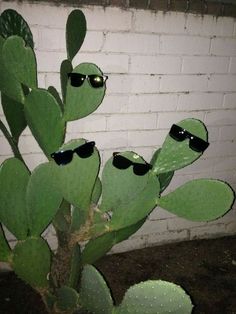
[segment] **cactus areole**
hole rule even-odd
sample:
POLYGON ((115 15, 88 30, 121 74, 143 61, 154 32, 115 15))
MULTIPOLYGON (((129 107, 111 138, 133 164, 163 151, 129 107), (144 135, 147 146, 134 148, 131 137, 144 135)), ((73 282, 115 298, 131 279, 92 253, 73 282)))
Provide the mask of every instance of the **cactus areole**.
POLYGON ((101 177, 98 176, 100 168, 100 154, 93 139, 75 139, 65 144, 66 122, 86 117, 98 108, 105 96, 107 76, 94 64, 83 63, 73 67, 72 61, 82 45, 87 31, 86 19, 82 11, 76 9, 69 14, 66 26, 66 39, 67 59, 62 60, 60 69, 61 89, 60 93, 51 85, 47 90, 38 87, 37 65, 32 34, 26 21, 16 11, 9 9, 2 13, 0 19, 0 86, 2 107, 8 126, 0 120, 0 128, 12 148, 13 156, 3 162, 0 168, 0 261, 8 263, 19 277, 32 286, 41 296, 48 313, 73 313, 80 309, 96 314, 118 314, 191 313, 193 305, 190 298, 182 288, 172 283, 159 280, 143 282, 132 287, 127 291, 121 304, 115 305, 103 276, 91 265, 99 258, 105 254, 117 243, 126 239, 140 228, 150 213, 157 205, 181 217, 194 221, 209 221, 222 216, 231 208, 234 200, 234 192, 227 183, 213 179, 203 179, 193 180, 162 196, 163 191, 167 188, 175 171, 191 164, 201 156, 209 144, 206 127, 201 121, 191 118, 176 122, 171 128, 161 148, 155 152, 149 163, 133 151, 115 152, 105 164, 101 177), (30 171, 18 147, 19 138, 27 125, 48 160, 30 171), (42 234, 49 225, 56 230, 58 249, 53 252, 42 234), (6 228, 14 235, 17 241, 15 247, 11 249, 5 235, 6 228))

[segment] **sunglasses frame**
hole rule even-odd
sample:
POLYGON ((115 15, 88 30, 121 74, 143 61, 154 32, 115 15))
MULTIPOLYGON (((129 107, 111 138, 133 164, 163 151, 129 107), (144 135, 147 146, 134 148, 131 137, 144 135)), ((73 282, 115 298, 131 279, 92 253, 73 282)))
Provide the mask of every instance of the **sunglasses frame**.
POLYGON ((181 142, 187 139, 189 139, 189 147, 193 150, 197 152, 204 152, 209 145, 209 143, 201 138, 196 136, 189 132, 185 129, 175 124, 173 124, 169 132, 170 137, 171 137, 175 140, 181 142))
POLYGON ((136 175, 141 176, 145 175, 148 171, 152 169, 152 165, 146 162, 146 160, 144 164, 142 163, 138 163, 134 162, 127 158, 121 155, 119 155, 119 152, 114 152, 113 155, 113 163, 112 161, 113 166, 117 168, 118 169, 123 170, 127 169, 131 166, 133 166, 133 173, 136 175), (126 167, 119 167, 116 162, 115 159, 119 158, 126 162, 127 164, 124 166, 126 167), (146 167, 142 173, 142 170, 140 174, 139 170, 143 168, 146 167))
POLYGON ((70 82, 71 86, 76 87, 81 87, 84 83, 87 80, 89 84, 92 88, 96 88, 95 89, 104 87, 105 84, 107 79, 108 79, 108 76, 104 75, 92 74, 88 74, 90 75, 79 73, 72 72, 67 74, 68 76, 69 79, 70 77, 70 82), (93 77, 98 77, 103 79, 102 86, 98 86, 98 87, 92 85, 91 81, 89 80, 93 77), (71 77, 74 76, 78 76, 76 77, 80 76, 80 78, 83 78, 82 84, 78 85, 72 85, 71 81, 71 77))
POLYGON ((70 149, 68 150, 55 152, 51 154, 51 158, 53 158, 56 163, 60 166, 63 166, 68 164, 72 161, 74 153, 76 153, 79 157, 84 159, 89 157, 93 154, 95 145, 95 142, 93 141, 89 142, 87 142, 79 146, 74 149, 70 149), (84 148, 86 144, 90 149, 91 146, 92 150, 92 151, 86 154, 81 154, 81 149, 85 149, 84 148), (63 153, 64 155, 64 159, 66 158, 65 156, 68 155, 67 160, 61 161, 61 162, 59 161, 63 159, 63 153))

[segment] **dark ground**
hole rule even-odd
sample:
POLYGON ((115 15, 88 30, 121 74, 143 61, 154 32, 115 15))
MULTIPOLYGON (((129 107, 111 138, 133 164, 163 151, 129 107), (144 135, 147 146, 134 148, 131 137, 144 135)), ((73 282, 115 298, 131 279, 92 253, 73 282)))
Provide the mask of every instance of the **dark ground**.
MULTIPOLYGON (((195 306, 193 314, 236 314, 236 236, 212 240, 200 240, 142 249, 120 254, 106 256, 99 261, 96 266, 105 276, 113 292, 113 296, 118 303, 121 300, 124 293, 127 288, 136 283, 150 279, 160 279, 174 282, 182 286, 191 296, 195 306)), ((0 314, 45 314, 44 308, 37 295, 32 292, 30 288, 25 285, 11 273, 4 273, 0 275, 0 314)))

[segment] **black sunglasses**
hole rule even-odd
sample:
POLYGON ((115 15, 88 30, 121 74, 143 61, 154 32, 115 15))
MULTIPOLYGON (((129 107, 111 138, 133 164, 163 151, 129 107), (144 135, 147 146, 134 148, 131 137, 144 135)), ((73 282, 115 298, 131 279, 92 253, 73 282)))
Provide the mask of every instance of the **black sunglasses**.
POLYGON ((152 165, 151 165, 147 163, 143 164, 144 163, 137 163, 133 162, 124 156, 118 155, 120 153, 113 153, 113 166, 119 169, 126 169, 130 167, 131 166, 133 166, 133 170, 134 174, 141 176, 145 175, 151 168, 152 170, 152 165))
POLYGON ((94 150, 95 143, 93 140, 92 142, 88 142, 72 150, 68 150, 56 152, 52 153, 51 156, 58 165, 65 165, 71 162, 73 157, 74 152, 75 153, 81 158, 87 158, 91 156, 93 154, 94 150))
POLYGON ((103 75, 99 75, 95 74, 87 75, 79 73, 68 73, 68 77, 70 78, 70 82, 73 87, 78 87, 82 86, 86 79, 89 83, 91 87, 95 88, 99 88, 103 87, 105 83, 108 78, 108 76, 103 75))
POLYGON ((188 138, 189 140, 189 147, 193 150, 197 152, 203 152, 209 145, 209 143, 202 139, 192 134, 186 130, 177 125, 173 124, 170 130, 169 134, 174 140, 179 141, 183 141, 188 138))

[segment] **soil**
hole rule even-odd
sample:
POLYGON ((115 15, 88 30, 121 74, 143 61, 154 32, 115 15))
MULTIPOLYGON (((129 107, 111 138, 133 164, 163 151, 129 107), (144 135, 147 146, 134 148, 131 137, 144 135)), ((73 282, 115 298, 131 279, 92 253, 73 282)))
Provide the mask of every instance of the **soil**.
MULTIPOLYGON (((182 286, 188 293, 191 296, 194 306, 193 314, 236 314, 236 236, 210 240, 199 240, 172 244, 142 249, 119 254, 109 255, 104 257, 96 263, 96 267, 102 272, 111 288, 114 299, 118 304, 121 300, 126 290, 133 284, 150 279, 159 279, 171 281, 182 286)), ((0 273, 0 314, 46 314, 45 309, 38 295, 35 293, 11 272, 0 273)))

